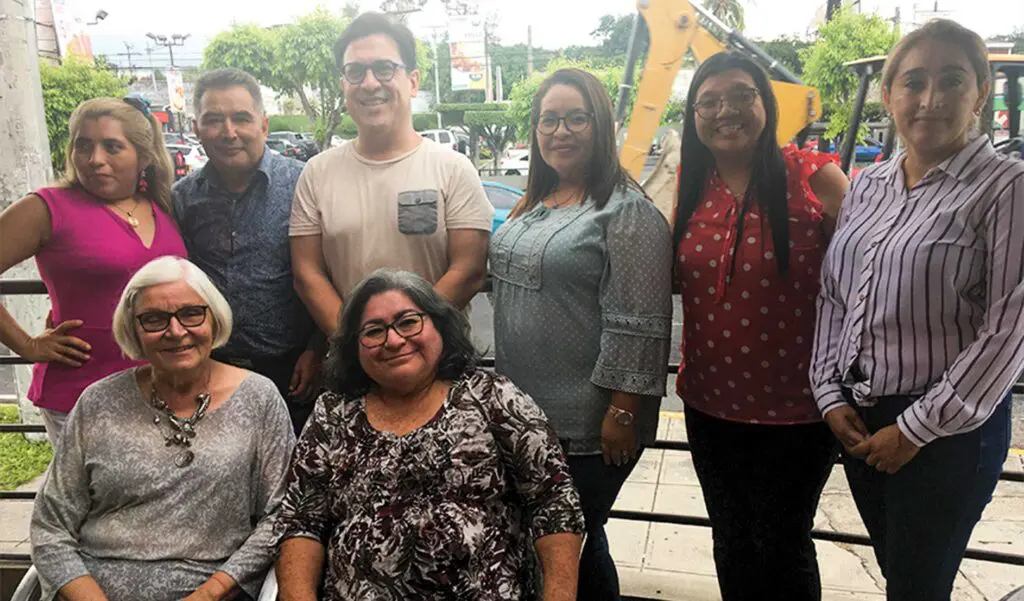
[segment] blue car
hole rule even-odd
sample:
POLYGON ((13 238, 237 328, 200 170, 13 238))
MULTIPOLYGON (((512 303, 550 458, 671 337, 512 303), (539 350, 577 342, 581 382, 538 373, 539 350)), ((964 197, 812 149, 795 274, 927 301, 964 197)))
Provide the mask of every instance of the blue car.
MULTIPOLYGON (((856 145, 855 150, 855 161, 859 163, 873 163, 883 151, 883 143, 875 138, 868 137, 864 139, 864 143, 856 145)), ((840 151, 836 149, 834 141, 830 148, 830 152, 835 153, 840 151)))
POLYGON ((496 232, 500 226, 505 223, 511 210, 524 195, 523 191, 515 187, 495 182, 488 181, 484 181, 483 184, 486 196, 491 203, 495 210, 492 227, 492 233, 496 232))

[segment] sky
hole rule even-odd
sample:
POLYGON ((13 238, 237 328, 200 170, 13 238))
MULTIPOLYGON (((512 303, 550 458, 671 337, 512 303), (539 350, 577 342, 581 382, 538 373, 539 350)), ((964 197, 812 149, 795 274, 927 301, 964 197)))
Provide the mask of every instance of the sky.
MULTIPOLYGON (((346 0, 250 0, 244 3, 221 0, 178 0, 168 3, 143 3, 136 0, 72 0, 82 16, 91 16, 101 8, 109 13, 107 19, 89 29, 95 52, 109 55, 112 62, 126 64, 124 40, 134 45, 133 52, 143 58, 132 58, 137 66, 146 66, 148 58, 143 52, 147 44, 146 31, 160 34, 187 33, 192 35, 184 47, 175 49, 175 62, 184 66, 199 63, 205 41, 234 22, 254 22, 264 25, 286 23, 320 5, 340 12, 346 0)), ((532 27, 533 44, 537 47, 555 49, 569 45, 594 43, 590 34, 603 14, 623 15, 635 12, 635 0, 477 0, 483 10, 494 13, 498 24, 497 35, 503 44, 526 42, 528 27, 532 27)), ((806 35, 817 17, 820 21, 825 0, 741 0, 746 7, 747 37, 765 39, 783 35, 806 35)), ((984 36, 1009 33, 1016 27, 1024 29, 1024 0, 937 0, 940 15, 954 19, 984 36)), ((899 5, 903 24, 928 20, 936 0, 861 0, 861 10, 892 18, 899 5)), ((429 25, 444 25, 428 13, 411 17, 410 25, 421 38, 429 38, 429 25)), ((158 67, 167 65, 167 49, 157 48, 151 53, 153 64, 158 67)), ((380 0, 361 0, 361 9, 370 10, 379 7, 380 0)))

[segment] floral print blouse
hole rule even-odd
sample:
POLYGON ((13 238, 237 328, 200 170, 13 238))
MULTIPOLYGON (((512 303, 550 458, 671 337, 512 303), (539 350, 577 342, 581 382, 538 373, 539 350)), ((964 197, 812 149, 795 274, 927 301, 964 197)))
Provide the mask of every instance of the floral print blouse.
POLYGON ((275 525, 279 539, 305 537, 319 541, 327 548, 323 600, 397 601, 418 600, 515 601, 539 598, 533 540, 556 533, 583 533, 581 505, 556 436, 539 407, 507 378, 476 368, 455 381, 443 406, 427 424, 403 436, 374 430, 366 417, 364 397, 352 399, 329 392, 321 396, 293 455, 284 499, 275 525))

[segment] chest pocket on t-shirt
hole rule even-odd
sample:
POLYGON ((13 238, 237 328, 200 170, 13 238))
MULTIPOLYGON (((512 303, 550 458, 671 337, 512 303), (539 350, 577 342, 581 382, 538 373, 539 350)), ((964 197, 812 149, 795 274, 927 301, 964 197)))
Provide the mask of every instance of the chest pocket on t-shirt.
POLYGON ((425 235, 432 234, 437 230, 438 206, 438 191, 429 189, 400 192, 398 196, 397 214, 399 230, 402 234, 412 235, 425 235))

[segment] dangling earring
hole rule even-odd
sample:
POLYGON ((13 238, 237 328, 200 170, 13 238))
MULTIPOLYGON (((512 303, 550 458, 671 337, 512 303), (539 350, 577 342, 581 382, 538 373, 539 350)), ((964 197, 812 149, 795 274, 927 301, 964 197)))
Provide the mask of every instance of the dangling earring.
POLYGON ((139 193, 144 194, 148 193, 149 184, 147 176, 148 174, 148 168, 140 174, 139 181, 137 185, 137 189, 139 193))

